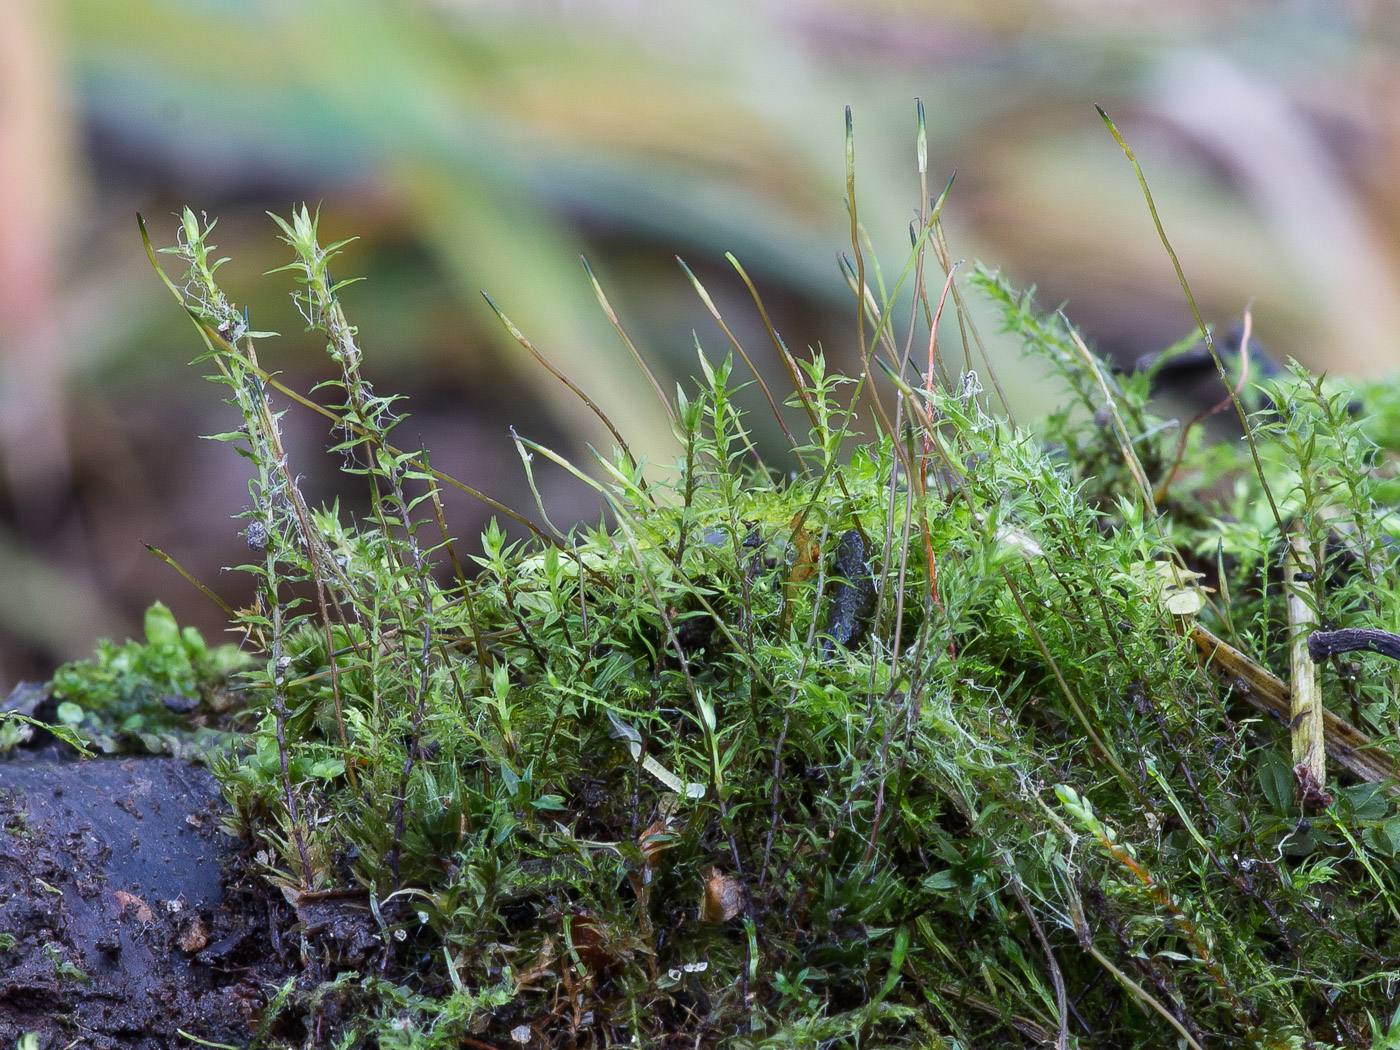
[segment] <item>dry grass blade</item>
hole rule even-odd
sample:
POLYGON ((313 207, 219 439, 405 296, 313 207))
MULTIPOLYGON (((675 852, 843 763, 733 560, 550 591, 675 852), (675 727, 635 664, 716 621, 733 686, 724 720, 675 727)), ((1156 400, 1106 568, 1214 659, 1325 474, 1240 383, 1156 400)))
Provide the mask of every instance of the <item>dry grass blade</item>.
POLYGON ((1326 762, 1324 712, 1319 666, 1309 656, 1308 635, 1316 626, 1316 617, 1310 601, 1307 582, 1314 579, 1317 561, 1305 535, 1296 527, 1289 535, 1284 564, 1284 583, 1290 639, 1291 699, 1289 718, 1294 775, 1300 800, 1305 805, 1324 809, 1333 799, 1326 791, 1326 762))

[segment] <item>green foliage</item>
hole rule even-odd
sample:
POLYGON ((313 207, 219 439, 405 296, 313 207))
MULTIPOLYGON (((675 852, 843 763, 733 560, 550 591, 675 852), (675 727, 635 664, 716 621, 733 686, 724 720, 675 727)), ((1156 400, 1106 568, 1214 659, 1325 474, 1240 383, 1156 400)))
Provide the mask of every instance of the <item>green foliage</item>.
POLYGON ((232 706, 225 689, 231 674, 247 665, 247 657, 231 644, 210 648, 195 627, 179 628, 169 609, 157 601, 144 615, 145 642, 99 642, 94 660, 69 663, 56 670, 51 687, 57 706, 58 729, 67 729, 70 741, 78 746, 89 745, 108 753, 133 747, 153 752, 197 756, 215 740, 201 733, 190 739, 190 712, 202 706, 209 713, 232 706))
MULTIPOLYGON (((1178 429, 1152 416, 1145 379, 1114 378, 1066 325, 982 270, 968 284, 1000 309, 1005 327, 1064 377, 1076 404, 1029 431, 991 414, 975 374, 918 376, 885 323, 897 304, 867 288, 868 367, 854 390, 878 425, 849 452, 857 406, 817 353, 799 362, 774 340, 797 384, 789 407, 805 417, 788 464, 762 464, 736 402, 734 362, 699 351, 700 383, 669 405, 682 455, 665 471, 621 449, 586 472, 551 450, 517 437, 527 476, 558 467, 594 485, 608 510, 606 524, 562 533, 543 517, 523 542, 493 524, 470 559, 451 540, 428 455, 392 445, 399 405, 371 390, 314 217, 304 208, 279 225, 294 254, 297 302, 336 370, 316 403, 284 387, 258 362, 257 335, 217 288, 208 228, 187 211, 177 254, 191 269, 178 287, 242 425, 224 436, 252 465, 247 531, 258 601, 238 619, 263 658, 239 677, 260 721, 218 768, 237 831, 256 844, 261 873, 302 910, 339 893, 374 934, 353 948, 307 923, 303 953, 317 958, 318 988, 286 990, 270 1013, 339 1007, 338 1046, 662 1044, 755 1046, 1258 1045, 1388 1039, 1386 990, 1400 946, 1399 817, 1387 785, 1335 783, 1331 804, 1302 818, 1282 730, 1259 718, 1199 662, 1186 633, 1192 614, 1271 667, 1287 652, 1278 577, 1285 530, 1302 528, 1323 554, 1310 591, 1321 624, 1383 624, 1398 600, 1385 494, 1394 483, 1364 411, 1299 371, 1274 385, 1252 424, 1253 453, 1187 443, 1177 468, 1178 429), (366 484, 371 509, 361 522, 305 506, 280 439, 278 397, 325 416, 347 472, 366 484), (1198 572, 1215 595, 1187 586, 1198 572)), ((1400 715, 1389 673, 1363 663, 1325 679, 1328 703, 1379 738, 1400 715)), ((934 211, 923 218, 915 252, 948 258, 934 211)), ((936 307, 920 287, 916 317, 936 307)))

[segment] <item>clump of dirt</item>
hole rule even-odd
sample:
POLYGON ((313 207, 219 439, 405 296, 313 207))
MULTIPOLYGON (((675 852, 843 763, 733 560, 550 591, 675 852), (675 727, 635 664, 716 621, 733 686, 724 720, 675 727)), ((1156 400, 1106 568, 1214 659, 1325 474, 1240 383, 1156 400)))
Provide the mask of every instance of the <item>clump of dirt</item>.
POLYGON ((68 749, 49 743, 36 749, 16 749, 0 759, 0 1045, 11 1045, 26 1032, 37 1033, 42 1047, 80 1046, 150 1050, 184 1044, 180 1031, 204 1040, 246 1045, 259 1029, 269 998, 299 972, 294 910, 262 886, 239 876, 238 844, 219 828, 226 808, 213 777, 201 767, 173 758, 128 756, 80 760, 68 749))

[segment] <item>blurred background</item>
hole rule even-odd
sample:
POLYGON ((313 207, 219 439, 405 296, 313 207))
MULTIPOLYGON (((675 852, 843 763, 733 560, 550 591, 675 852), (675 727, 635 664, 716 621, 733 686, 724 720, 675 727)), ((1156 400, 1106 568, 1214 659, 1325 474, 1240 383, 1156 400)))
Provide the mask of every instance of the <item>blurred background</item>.
MULTIPOLYGON (((250 310, 253 328, 283 333, 259 347, 262 360, 303 391, 326 374, 320 344, 303 333, 287 275, 261 276, 291 258, 265 213, 320 203, 324 242, 355 235, 334 275, 369 277, 344 293, 378 391, 409 394, 400 444, 427 443, 437 466, 512 506, 532 510, 509 427, 583 460, 600 427, 506 335, 478 293, 484 289, 556 365, 595 395, 632 443, 655 461, 674 453, 662 416, 596 301, 578 258, 586 254, 630 335, 668 386, 695 373, 695 342, 717 355, 728 345, 674 259, 680 254, 709 289, 737 335, 781 383, 761 324, 723 255, 731 250, 754 277, 787 344, 849 362, 855 350, 853 306, 836 261, 850 247, 844 197, 843 106, 855 110, 860 215, 888 272, 901 269, 917 204, 914 97, 926 104, 933 192, 958 170, 945 218, 954 258, 980 259, 1067 312, 1097 348, 1127 362, 1189 334, 1192 322, 1128 165, 1092 109, 1103 104, 1135 147, 1208 323, 1223 328, 1252 302, 1256 337, 1274 352, 1338 374, 1392 371, 1400 360, 1400 8, 1388 3, 1251 0, 829 0, 5 0, 0 5, 0 691, 90 651, 96 637, 126 638, 155 597, 215 640, 223 626, 217 609, 142 545, 160 546, 235 605, 248 601, 247 581, 220 570, 247 557, 235 515, 248 505, 247 470, 230 448, 197 437, 231 428, 232 411, 190 362, 201 350, 196 334, 145 260, 134 216, 144 214, 156 245, 172 244, 181 205, 217 218, 227 291, 250 310)), ((322 424, 289 412, 286 433, 312 503, 337 496, 322 424)), ((598 520, 597 500, 546 470, 539 479, 553 521, 598 520)), ((1018 412, 1035 413, 1041 386, 1008 351, 1000 375, 1018 412)), ((487 512, 456 499, 450 519, 470 551, 487 512)))

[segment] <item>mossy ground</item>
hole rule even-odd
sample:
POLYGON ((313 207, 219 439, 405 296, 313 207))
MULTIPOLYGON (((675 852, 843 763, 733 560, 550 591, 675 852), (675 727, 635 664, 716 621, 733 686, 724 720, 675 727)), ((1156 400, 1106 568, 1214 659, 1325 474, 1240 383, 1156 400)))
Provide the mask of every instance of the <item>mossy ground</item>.
MULTIPOLYGON (((668 468, 639 463, 624 445, 583 470, 520 438, 523 466, 596 476, 605 525, 557 531, 539 505, 526 542, 490 529, 474 555, 450 538, 429 456, 390 445, 398 408, 359 376, 360 347, 306 210, 283 223, 304 313, 338 369, 316 403, 282 387, 257 357, 259 336, 217 287, 206 227, 187 212, 177 253, 191 269, 178 287, 242 424, 225 435, 252 464, 247 534, 258 600, 235 615, 250 663, 233 680, 241 703, 219 723, 239 733, 211 763, 262 877, 302 915, 304 979, 269 1006, 304 1034, 285 1041, 385 1047, 513 1046, 1392 1046, 1390 988, 1400 974, 1399 819, 1389 783, 1356 782, 1332 766, 1325 801, 1299 802, 1287 720, 1264 717, 1240 695, 1249 686, 1204 667, 1188 632, 1197 623, 1287 679, 1286 590, 1301 588, 1316 625, 1389 627, 1397 618, 1392 511, 1400 406, 1386 385, 1340 390, 1293 369, 1269 385, 1243 439, 1214 444, 1152 415, 1149 374, 1115 375, 1066 326, 985 270, 964 279, 948 302, 976 346, 961 296, 982 296, 1066 384, 1062 409, 1020 428, 993 410, 974 369, 947 352, 921 371, 894 339, 882 290, 866 297, 864 373, 835 377, 816 351, 794 356, 774 340, 795 384, 780 413, 792 445, 780 462, 765 462, 748 437, 731 358, 701 351, 699 385, 666 399, 684 454, 668 468), (328 416, 347 471, 367 484, 372 511, 360 521, 304 506, 277 425, 290 400, 328 416), (1302 535, 1318 561, 1311 574, 1282 574, 1289 535, 1302 535)), ((1325 669, 1325 703, 1390 751, 1400 710, 1390 666, 1370 656, 1325 669)), ((58 680, 68 699, 98 717, 106 702, 72 683, 111 681, 113 648, 91 669, 68 668, 58 680)), ((935 207, 924 210, 907 276, 947 258, 935 207)), ((925 323, 942 304, 916 286, 925 323)))

